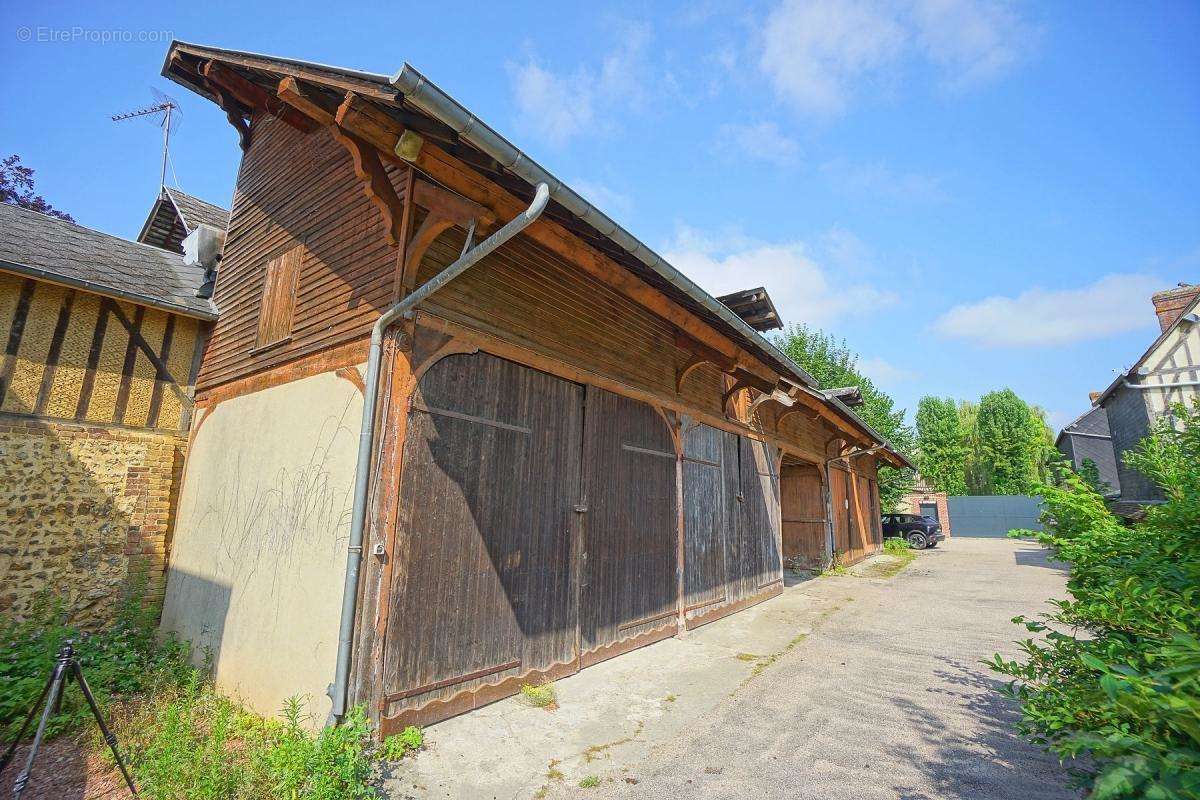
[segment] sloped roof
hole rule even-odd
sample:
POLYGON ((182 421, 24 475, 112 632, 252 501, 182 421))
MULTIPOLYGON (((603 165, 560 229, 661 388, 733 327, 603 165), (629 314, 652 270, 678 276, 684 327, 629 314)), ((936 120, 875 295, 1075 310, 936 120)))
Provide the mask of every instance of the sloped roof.
POLYGON ((193 91, 215 100, 213 93, 195 69, 205 60, 216 60, 269 97, 275 98, 280 78, 287 75, 310 83, 325 102, 339 103, 348 89, 367 99, 377 110, 419 133, 519 199, 529 202, 539 182, 549 185, 551 198, 544 214, 713 328, 804 388, 808 396, 823 400, 837 415, 875 441, 881 442, 896 465, 912 466, 903 455, 844 404, 823 394, 814 378, 725 305, 703 290, 634 236, 486 124, 407 63, 394 77, 271 55, 173 41, 167 53, 161 74, 193 91))
POLYGON ((1109 437, 1110 433, 1107 412, 1103 407, 1096 406, 1088 410, 1062 428, 1056 438, 1056 446, 1063 437, 1075 433, 1087 435, 1109 437))
POLYGON ((150 245, 131 241, 9 204, 0 203, 0 269, 210 321, 217 316, 216 308, 209 300, 197 298, 194 293, 203 280, 203 269, 185 265, 181 255, 150 245))
POLYGON ((177 188, 163 187, 136 241, 181 253, 183 239, 201 224, 206 224, 224 231, 228 228, 229 211, 223 208, 183 192, 177 188))
POLYGON ((1179 315, 1169 327, 1158 336, 1135 362, 1132 366, 1118 374, 1111 384, 1103 390, 1094 402, 1095 406, 1101 406, 1122 382, 1137 372, 1160 345, 1173 335, 1175 331, 1188 322, 1187 318, 1190 313, 1200 311, 1200 295, 1197 295, 1188 305, 1181 310, 1179 315))

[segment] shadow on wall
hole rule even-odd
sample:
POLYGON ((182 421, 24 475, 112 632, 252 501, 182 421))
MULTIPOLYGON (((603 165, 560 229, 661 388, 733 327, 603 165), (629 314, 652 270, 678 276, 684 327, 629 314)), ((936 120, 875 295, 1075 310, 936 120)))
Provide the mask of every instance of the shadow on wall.
POLYGON ((907 698, 897 698, 892 701, 908 716, 916 741, 900 746, 900 754, 927 776, 929 783, 937 787, 934 794, 900 785, 892 785, 896 795, 904 800, 946 800, 950 798, 991 798, 995 800, 1068 800, 1082 795, 1066 786, 1067 774, 1055 757, 1021 738, 1014 729, 1021 716, 1018 706, 997 691, 1005 682, 990 676, 986 666, 943 656, 938 658, 942 666, 933 672, 941 681, 941 687, 926 690, 938 696, 932 707, 925 707, 907 698), (963 724, 946 726, 944 708, 949 705, 970 717, 967 724, 975 733, 969 740, 962 736, 963 724))
POLYGON ((102 436, 5 413, 0 416, 0 561, 0 614, 23 616, 39 591, 48 590, 64 600, 71 622, 85 628, 96 628, 109 621, 129 576, 131 556, 151 567, 155 553, 144 553, 140 533, 133 517, 139 513, 137 464, 128 463, 132 453, 102 436))

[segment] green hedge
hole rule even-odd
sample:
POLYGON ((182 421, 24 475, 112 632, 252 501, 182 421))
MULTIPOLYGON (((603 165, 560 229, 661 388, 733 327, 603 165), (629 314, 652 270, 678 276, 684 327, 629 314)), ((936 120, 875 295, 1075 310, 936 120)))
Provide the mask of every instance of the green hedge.
POLYGON ((1069 599, 1053 601, 1054 612, 1014 620, 1036 636, 1021 641, 1022 656, 1014 661, 995 656, 989 666, 1012 678, 1005 691, 1022 703, 1021 732, 1066 759, 1085 755, 1073 764, 1095 800, 1123 798, 1200 798, 1200 407, 1199 403, 1162 421, 1126 462, 1160 484, 1168 500, 1148 509, 1145 519, 1128 528, 1108 511, 1101 496, 1082 477, 1067 471, 1056 486, 1042 486, 1038 492, 1045 500, 1045 533, 1017 532, 1013 535, 1035 536, 1070 566, 1069 599))

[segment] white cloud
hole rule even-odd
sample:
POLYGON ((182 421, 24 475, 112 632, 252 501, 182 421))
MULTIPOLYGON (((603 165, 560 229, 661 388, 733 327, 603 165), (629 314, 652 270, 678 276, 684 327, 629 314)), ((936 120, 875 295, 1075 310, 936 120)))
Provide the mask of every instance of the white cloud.
POLYGON ((592 92, 587 75, 562 76, 552 73, 530 59, 522 66, 510 65, 514 93, 522 126, 534 134, 558 145, 591 126, 594 118, 592 92))
POLYGON ((906 59, 925 59, 940 68, 948 85, 959 87, 995 78, 1017 63, 1036 36, 1005 0, 782 0, 767 17, 762 32, 761 67, 771 80, 776 92, 804 113, 833 114, 843 112, 861 82, 883 80, 897 73, 906 59))
POLYGON ((1155 319, 1148 298, 1163 285, 1161 279, 1139 274, 1119 274, 1105 277, 1090 285, 1078 289, 1048 290, 1037 287, 1022 292, 1015 297, 993 296, 977 302, 958 305, 941 315, 933 324, 934 330, 946 337, 970 340, 989 346, 1050 346, 1097 339, 1153 325, 1155 319))
POLYGON ((895 295, 864 283, 846 283, 838 272, 823 268, 803 242, 772 243, 756 240, 737 231, 710 234, 685 226, 680 226, 674 239, 664 251, 665 259, 712 295, 720 295, 761 285, 767 288, 784 322, 826 326, 841 318, 855 314, 870 314, 897 301, 895 295))
POLYGON ((796 141, 782 132, 775 122, 761 122, 756 124, 724 124, 719 130, 717 149, 727 155, 768 162, 780 166, 790 166, 796 163, 799 153, 799 146, 796 141))
POLYGON ((609 216, 619 221, 629 216, 633 207, 633 200, 629 195, 619 192, 604 184, 584 179, 576 179, 571 181, 569 185, 579 194, 609 216))
POLYGON ((857 163, 842 159, 836 159, 822 164, 821 169, 835 189, 849 195, 881 198, 902 202, 918 202, 935 203, 948 199, 941 178, 916 172, 905 172, 895 170, 883 162, 857 163))
POLYGON ((1036 37, 1036 32, 1023 22, 1008 3, 990 0, 915 0, 913 17, 921 46, 929 58, 946 70, 948 84, 961 87, 994 78, 1014 65, 1036 37))
POLYGON ((907 34, 886 6, 860 0, 783 0, 768 17, 763 33, 762 67, 772 79, 776 91, 802 110, 821 113, 836 113, 844 110, 852 84, 858 77, 890 62, 902 52, 907 34))
POLYGON ((589 130, 609 128, 614 109, 641 106, 647 102, 646 77, 649 68, 645 55, 652 33, 647 25, 628 23, 619 27, 617 43, 594 67, 582 66, 573 72, 559 73, 543 66, 532 54, 522 63, 509 63, 508 67, 518 114, 517 123, 519 127, 555 145, 560 145, 589 130))
POLYGON ((919 377, 916 372, 897 366, 881 358, 873 357, 869 358, 860 358, 857 363, 858 369, 880 387, 887 388, 903 382, 913 380, 919 377))

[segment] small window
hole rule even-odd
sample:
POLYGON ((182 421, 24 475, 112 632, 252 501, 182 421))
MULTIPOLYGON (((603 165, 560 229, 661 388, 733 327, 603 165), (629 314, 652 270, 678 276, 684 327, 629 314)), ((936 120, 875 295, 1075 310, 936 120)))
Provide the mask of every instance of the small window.
POLYGON ((256 343, 256 348, 262 348, 285 340, 290 336, 296 300, 296 289, 304 252, 303 245, 294 248, 268 262, 266 270, 256 343))

